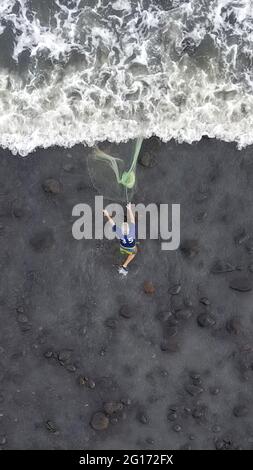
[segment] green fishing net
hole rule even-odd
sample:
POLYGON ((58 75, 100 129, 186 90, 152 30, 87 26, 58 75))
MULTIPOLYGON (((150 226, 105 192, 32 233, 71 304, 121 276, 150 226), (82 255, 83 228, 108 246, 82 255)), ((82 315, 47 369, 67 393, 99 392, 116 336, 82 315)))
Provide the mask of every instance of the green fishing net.
POLYGON ((90 177, 93 185, 100 194, 109 199, 118 200, 131 200, 136 186, 136 167, 138 158, 141 148, 143 139, 139 138, 128 142, 119 144, 107 143, 102 144, 98 147, 94 148, 88 158, 88 168, 90 177))

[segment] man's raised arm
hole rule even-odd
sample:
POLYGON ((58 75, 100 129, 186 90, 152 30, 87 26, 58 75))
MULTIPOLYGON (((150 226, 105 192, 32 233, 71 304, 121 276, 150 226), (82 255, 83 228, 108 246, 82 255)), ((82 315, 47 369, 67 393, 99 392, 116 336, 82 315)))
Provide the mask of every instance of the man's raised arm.
POLYGON ((131 203, 128 203, 126 207, 127 207, 127 210, 129 217, 130 222, 134 224, 135 222, 135 218, 132 210, 131 203))
POLYGON ((108 220, 113 227, 115 224, 114 220, 111 218, 107 210, 103 210, 103 213, 104 215, 108 220))

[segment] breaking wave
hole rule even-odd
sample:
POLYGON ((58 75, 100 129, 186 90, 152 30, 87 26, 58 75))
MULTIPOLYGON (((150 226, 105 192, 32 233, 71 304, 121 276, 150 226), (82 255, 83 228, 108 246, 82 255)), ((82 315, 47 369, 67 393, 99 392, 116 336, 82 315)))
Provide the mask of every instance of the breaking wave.
POLYGON ((141 136, 146 138, 154 134, 164 141, 174 138, 180 142, 185 141, 191 143, 206 135, 227 141, 236 141, 240 148, 253 143, 253 78, 252 74, 253 42, 253 0, 247 0, 89 0, 0 0, 0 145, 24 156, 38 147, 60 146, 69 147, 79 143, 91 146, 100 141, 108 140, 118 142, 141 136))

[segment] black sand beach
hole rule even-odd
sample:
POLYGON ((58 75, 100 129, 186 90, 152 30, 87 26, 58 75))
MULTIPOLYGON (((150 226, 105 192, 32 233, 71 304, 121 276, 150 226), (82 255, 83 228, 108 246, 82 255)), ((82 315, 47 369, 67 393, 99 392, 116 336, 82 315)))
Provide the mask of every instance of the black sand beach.
POLYGON ((181 203, 181 248, 175 252, 161 251, 160 241, 150 240, 141 243, 138 256, 131 267, 127 279, 120 279, 115 267, 119 260, 117 241, 75 241, 72 236, 72 207, 79 203, 94 204, 95 191, 87 173, 86 156, 89 150, 79 145, 69 151, 58 148, 39 150, 27 158, 15 157, 5 151, 0 151, 0 402, 0 448, 8 449, 253 449, 253 414, 252 395, 253 373, 253 319, 252 315, 253 285, 253 171, 252 146, 239 152, 235 145, 207 139, 193 145, 160 142, 152 138, 145 142, 140 158, 148 152, 155 158, 155 166, 138 165, 138 188, 133 203, 181 203), (56 195, 45 191, 45 182, 50 178, 56 179, 56 195))

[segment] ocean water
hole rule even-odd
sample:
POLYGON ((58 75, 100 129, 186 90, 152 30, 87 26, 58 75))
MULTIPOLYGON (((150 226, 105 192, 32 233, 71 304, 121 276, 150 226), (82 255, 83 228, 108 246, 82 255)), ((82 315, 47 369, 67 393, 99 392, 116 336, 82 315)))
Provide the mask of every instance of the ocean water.
POLYGON ((191 143, 206 135, 227 141, 236 141, 240 148, 253 143, 253 0, 35 0, 0 0, 0 146, 25 157, 37 147, 48 147, 54 145, 69 147, 79 143, 91 146, 101 141, 123 142, 140 136, 147 137, 155 134, 165 142, 173 138, 191 143))

